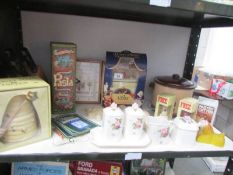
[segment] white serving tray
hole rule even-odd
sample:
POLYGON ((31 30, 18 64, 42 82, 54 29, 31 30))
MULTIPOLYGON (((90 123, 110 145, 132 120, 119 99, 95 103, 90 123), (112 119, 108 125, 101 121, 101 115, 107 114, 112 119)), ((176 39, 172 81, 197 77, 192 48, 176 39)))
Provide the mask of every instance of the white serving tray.
POLYGON ((122 139, 118 140, 110 140, 103 136, 103 131, 102 127, 96 127, 90 131, 92 143, 99 147, 105 147, 124 148, 128 147, 132 148, 136 148, 145 147, 151 143, 151 141, 148 135, 144 132, 143 133, 141 138, 139 139, 127 139, 123 137, 122 139))

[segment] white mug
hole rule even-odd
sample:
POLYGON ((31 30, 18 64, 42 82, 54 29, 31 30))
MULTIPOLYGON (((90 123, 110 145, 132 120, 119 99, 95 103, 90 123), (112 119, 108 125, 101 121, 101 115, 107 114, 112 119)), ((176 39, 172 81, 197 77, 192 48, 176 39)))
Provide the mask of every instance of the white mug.
POLYGON ((161 116, 157 117, 153 116, 148 116, 148 134, 152 141, 153 142, 157 144, 166 144, 168 143, 170 139, 169 136, 171 129, 171 121, 168 120, 167 117, 163 117, 161 116))

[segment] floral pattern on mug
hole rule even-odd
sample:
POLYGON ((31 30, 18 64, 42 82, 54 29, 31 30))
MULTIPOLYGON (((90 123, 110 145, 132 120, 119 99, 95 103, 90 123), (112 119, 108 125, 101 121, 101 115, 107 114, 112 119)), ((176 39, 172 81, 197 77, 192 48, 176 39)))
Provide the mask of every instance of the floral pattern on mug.
POLYGON ((161 128, 163 129, 159 130, 160 134, 160 137, 167 137, 169 133, 169 128, 161 128))
POLYGON ((112 125, 112 129, 116 129, 114 130, 120 129, 121 125, 121 121, 122 123, 121 119, 115 118, 115 121, 112 125))
POLYGON ((142 127, 143 123, 143 119, 139 118, 137 118, 137 119, 133 124, 133 129, 140 129, 142 127))

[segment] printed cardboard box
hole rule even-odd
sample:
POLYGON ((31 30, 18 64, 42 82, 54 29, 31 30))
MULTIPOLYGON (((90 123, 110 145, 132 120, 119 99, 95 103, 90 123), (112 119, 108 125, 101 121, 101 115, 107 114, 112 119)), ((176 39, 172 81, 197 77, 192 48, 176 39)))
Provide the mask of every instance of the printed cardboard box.
POLYGON ((166 159, 143 159, 139 160, 132 160, 131 163, 131 168, 130 175, 164 175, 165 173, 166 159))
POLYGON ((192 81, 197 84, 197 89, 202 90, 210 90, 213 78, 214 79, 221 79, 225 81, 228 81, 233 79, 233 77, 229 76, 225 76, 214 74, 210 72, 209 72, 202 67, 196 66, 198 67, 195 67, 193 72, 192 81))
POLYGON ((169 118, 167 119, 172 119, 173 117, 174 108, 176 99, 176 96, 172 94, 168 94, 164 93, 162 94, 158 94, 157 96, 157 100, 155 110, 154 116, 164 116, 169 118))
POLYGON ((181 100, 180 100, 178 108, 177 116, 179 117, 183 117, 188 116, 194 119, 195 121, 197 111, 198 101, 197 99, 191 98, 185 98, 181 100))
POLYGON ((11 173, 13 175, 68 175, 69 165, 68 163, 62 162, 14 162, 13 164, 12 162, 11 173))
POLYGON ((103 106, 109 106, 113 101, 117 104, 124 105, 130 105, 136 102, 140 105, 143 103, 144 95, 144 91, 146 78, 147 68, 147 59, 146 54, 135 53, 127 52, 106 52, 106 59, 104 79, 103 106))
POLYGON ((116 162, 104 161, 73 161, 71 162, 70 163, 70 169, 72 173, 72 175, 122 175, 123 171, 123 167, 121 163, 116 162))
POLYGON ((29 144, 45 139, 49 138, 51 135, 51 120, 50 97, 50 89, 49 84, 42 80, 36 77, 22 77, 20 78, 6 78, 0 79, 0 119, 0 151, 12 149, 21 146, 29 144))

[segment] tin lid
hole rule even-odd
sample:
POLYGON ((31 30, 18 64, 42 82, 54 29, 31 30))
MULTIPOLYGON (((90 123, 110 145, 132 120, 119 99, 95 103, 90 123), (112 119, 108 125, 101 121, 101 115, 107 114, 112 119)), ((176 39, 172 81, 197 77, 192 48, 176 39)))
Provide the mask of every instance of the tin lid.
POLYGON ((194 89, 196 87, 194 83, 191 81, 182 77, 181 78, 178 74, 174 74, 171 76, 161 76, 155 77, 155 82, 159 84, 165 85, 165 86, 177 88, 182 89, 194 89))
POLYGON ((198 124, 192 119, 189 117, 176 117, 174 120, 174 124, 179 128, 185 130, 192 131, 196 131, 194 132, 198 131, 199 127, 198 129, 198 124))
POLYGON ((141 109, 137 103, 134 103, 132 106, 128 107, 125 109, 126 115, 127 117, 127 115, 131 115, 135 116, 135 115, 139 117, 144 117, 144 113, 142 109, 141 109))

